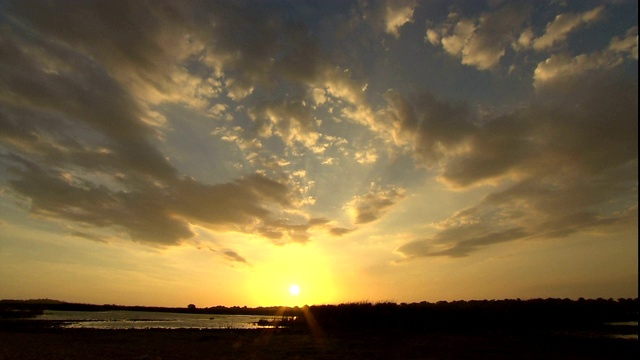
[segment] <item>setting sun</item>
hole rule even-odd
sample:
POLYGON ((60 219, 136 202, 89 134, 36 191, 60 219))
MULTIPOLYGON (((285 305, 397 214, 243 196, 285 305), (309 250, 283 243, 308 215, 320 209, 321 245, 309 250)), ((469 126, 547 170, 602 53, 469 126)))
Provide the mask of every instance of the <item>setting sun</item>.
POLYGON ((292 284, 289 289, 289 291, 292 296, 298 296, 300 292, 300 286, 297 284, 292 284))

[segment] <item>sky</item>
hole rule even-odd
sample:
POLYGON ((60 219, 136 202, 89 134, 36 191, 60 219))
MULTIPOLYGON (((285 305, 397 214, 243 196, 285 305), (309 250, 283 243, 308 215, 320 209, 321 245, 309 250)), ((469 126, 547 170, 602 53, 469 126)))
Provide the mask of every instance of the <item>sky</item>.
POLYGON ((169 306, 291 306, 361 301, 428 302, 480 299, 638 297, 638 1, 419 1, 38 1, 2 0, 0 10, 0 299, 47 298, 82 303, 169 306), (299 285, 299 295, 288 291, 293 284, 299 285))

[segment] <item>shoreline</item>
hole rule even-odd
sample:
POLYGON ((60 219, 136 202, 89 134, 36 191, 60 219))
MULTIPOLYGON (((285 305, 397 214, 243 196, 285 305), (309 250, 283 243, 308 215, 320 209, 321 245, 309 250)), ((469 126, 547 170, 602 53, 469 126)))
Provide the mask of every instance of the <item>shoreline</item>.
POLYGON ((50 322, 39 320, 0 321, 0 359, 111 359, 334 359, 394 359, 510 359, 517 358, 540 359, 636 359, 639 354, 637 340, 620 339, 600 337, 588 332, 583 333, 547 332, 513 333, 497 331, 477 332, 450 332, 354 331, 338 331, 327 333, 282 329, 94 329, 61 328, 62 322, 50 322))

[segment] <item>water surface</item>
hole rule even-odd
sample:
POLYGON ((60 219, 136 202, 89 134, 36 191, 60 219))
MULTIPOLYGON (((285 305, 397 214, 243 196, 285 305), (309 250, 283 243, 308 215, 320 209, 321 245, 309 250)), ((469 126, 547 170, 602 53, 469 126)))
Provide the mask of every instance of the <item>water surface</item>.
POLYGON ((256 324, 260 319, 272 320, 277 317, 272 316, 250 315, 236 315, 196 314, 156 312, 126 311, 59 311, 47 310, 41 315, 37 316, 34 320, 51 320, 64 321, 68 323, 63 327, 75 328, 118 329, 150 329, 154 328, 167 329, 247 329, 264 328, 256 324))

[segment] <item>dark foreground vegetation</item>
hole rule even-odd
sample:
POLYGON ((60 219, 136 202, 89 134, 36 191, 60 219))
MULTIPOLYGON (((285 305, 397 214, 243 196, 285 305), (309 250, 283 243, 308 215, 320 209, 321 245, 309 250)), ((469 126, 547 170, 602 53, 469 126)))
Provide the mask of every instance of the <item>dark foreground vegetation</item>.
POLYGON ((373 303, 363 302, 334 305, 318 305, 299 307, 260 307, 256 308, 219 306, 206 308, 197 308, 193 305, 181 308, 80 304, 49 300, 0 300, 0 319, 32 317, 40 314, 45 310, 72 311, 110 311, 117 310, 215 314, 276 315, 282 318, 276 322, 266 323, 264 325, 276 325, 302 329, 317 328, 328 331, 335 330, 352 330, 391 329, 409 331, 464 331, 502 329, 517 330, 556 328, 579 328, 599 326, 608 323, 638 321, 638 299, 582 299, 576 300, 551 298, 524 300, 517 299, 497 300, 478 300, 470 301, 403 303, 399 304, 390 302, 373 303))
POLYGON ((607 300, 603 299, 574 301, 567 299, 501 300, 461 301, 430 303, 426 302, 406 304, 386 303, 353 303, 334 306, 329 305, 313 306, 303 310, 296 322, 307 323, 315 321, 321 329, 373 329, 378 328, 411 331, 471 331, 494 330, 520 330, 563 329, 595 327, 614 322, 638 321, 638 299, 631 299, 607 300))
POLYGON ((387 303, 355 303, 284 308, 224 308, 220 307, 196 309, 192 306, 178 309, 100 305, 72 304, 55 301, 0 301, 0 311, 4 318, 0 320, 0 359, 213 359, 480 359, 636 359, 639 354, 638 341, 607 336, 613 333, 637 333, 637 327, 619 327, 604 324, 615 322, 637 321, 638 299, 596 300, 537 299, 533 300, 465 301, 403 304, 387 303), (253 330, 202 330, 190 329, 106 330, 61 328, 62 322, 21 319, 14 319, 20 315, 33 315, 44 310, 81 310, 85 311, 120 310, 279 315, 278 323, 264 323, 279 327, 253 330))
MULTIPOLYGON (((281 329, 235 330, 127 330, 55 329, 45 327, 16 330, 0 329, 0 360, 11 359, 32 360, 39 359, 56 360, 127 359, 148 360, 188 359, 192 360, 221 359, 342 359, 346 360, 369 359, 437 359, 441 360, 458 359, 563 359, 597 360, 636 359, 639 353, 637 341, 562 333, 533 333, 525 336, 503 332, 489 333, 432 332, 422 333, 374 332, 366 333, 354 331, 318 334, 281 329)), ((22 321, 29 323, 41 323, 37 321, 22 321)))

